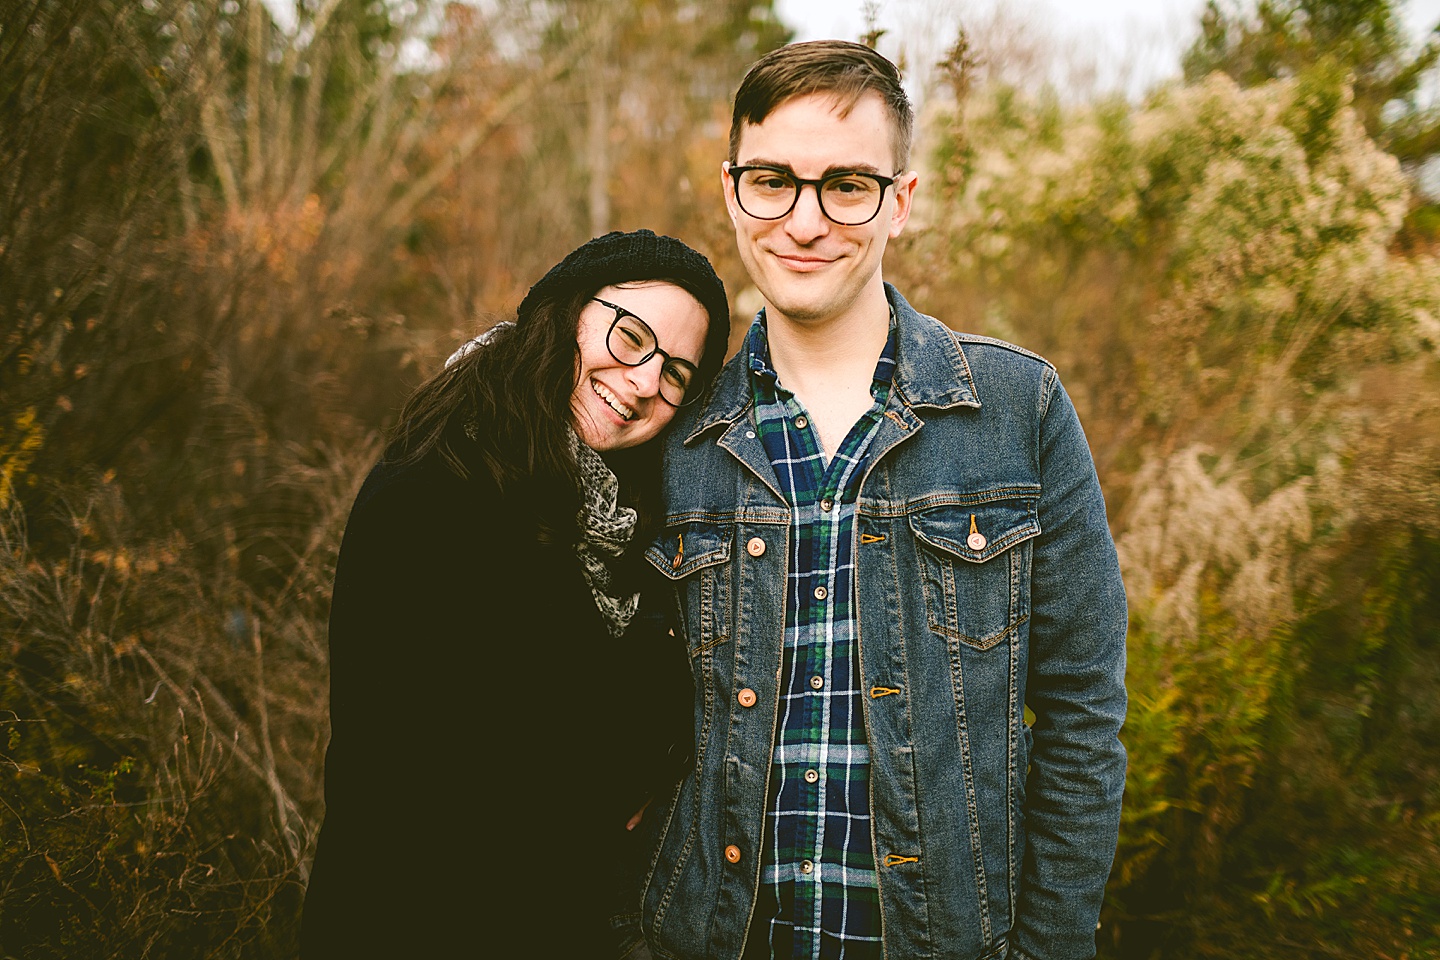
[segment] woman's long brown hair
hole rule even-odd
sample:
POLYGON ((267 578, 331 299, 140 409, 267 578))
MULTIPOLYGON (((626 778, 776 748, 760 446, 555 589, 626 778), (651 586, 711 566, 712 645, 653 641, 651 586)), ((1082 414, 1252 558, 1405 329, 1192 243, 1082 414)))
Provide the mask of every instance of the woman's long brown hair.
MULTIPOLYGON (((579 366, 578 317, 594 291, 586 290, 539 302, 529 316, 510 327, 497 330, 486 344, 466 354, 422 384, 405 402, 393 433, 388 458, 399 462, 416 462, 434 451, 457 475, 468 477, 475 466, 487 472, 503 496, 516 499, 534 512, 541 540, 568 544, 577 540, 576 518, 580 503, 578 468, 570 451, 571 402, 579 366)), ((643 549, 660 508, 660 444, 652 441, 633 448, 604 454, 621 483, 621 502, 636 508, 640 519, 631 547, 643 549)), ((712 374, 720 363, 707 350, 701 369, 712 374)))

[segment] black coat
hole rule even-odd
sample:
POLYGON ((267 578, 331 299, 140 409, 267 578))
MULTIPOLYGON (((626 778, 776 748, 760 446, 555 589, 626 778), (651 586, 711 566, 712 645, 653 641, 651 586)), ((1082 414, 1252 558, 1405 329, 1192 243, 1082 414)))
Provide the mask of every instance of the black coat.
POLYGON ((539 543, 533 512, 515 498, 503 499, 483 471, 463 480, 433 454, 411 465, 379 464, 367 478, 350 515, 337 565, 330 622, 331 736, 325 767, 326 814, 306 899, 302 929, 302 957, 505 956, 603 957, 610 954, 609 916, 636 908, 626 869, 643 855, 623 824, 671 776, 690 739, 690 678, 683 651, 657 620, 642 614, 622 640, 612 639, 597 611, 572 547, 539 543))

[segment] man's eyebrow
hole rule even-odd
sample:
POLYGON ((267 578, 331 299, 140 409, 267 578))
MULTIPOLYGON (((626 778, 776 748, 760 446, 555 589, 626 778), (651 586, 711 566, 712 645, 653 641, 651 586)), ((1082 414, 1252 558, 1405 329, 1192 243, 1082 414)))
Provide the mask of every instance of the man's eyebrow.
MULTIPOLYGON (((847 173, 851 172, 883 175, 879 168, 869 163, 860 162, 845 164, 832 164, 822 173, 821 178, 838 173, 847 173)), ((792 175, 796 175, 792 166, 786 162, 757 158, 751 158, 743 166, 756 166, 773 168, 784 171, 792 175)))

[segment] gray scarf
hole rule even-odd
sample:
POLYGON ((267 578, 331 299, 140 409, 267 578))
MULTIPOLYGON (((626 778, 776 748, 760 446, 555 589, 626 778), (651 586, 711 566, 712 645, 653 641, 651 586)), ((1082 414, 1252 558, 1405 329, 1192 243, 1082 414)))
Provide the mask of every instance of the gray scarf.
POLYGON ((571 449, 579 468, 582 506, 577 516, 580 535, 576 548, 584 576, 599 611, 605 620, 611 636, 619 638, 623 633, 638 609, 639 594, 618 595, 614 592, 612 562, 622 556, 634 533, 638 515, 633 508, 618 505, 618 480, 599 454, 582 442, 572 428, 570 432, 571 449))

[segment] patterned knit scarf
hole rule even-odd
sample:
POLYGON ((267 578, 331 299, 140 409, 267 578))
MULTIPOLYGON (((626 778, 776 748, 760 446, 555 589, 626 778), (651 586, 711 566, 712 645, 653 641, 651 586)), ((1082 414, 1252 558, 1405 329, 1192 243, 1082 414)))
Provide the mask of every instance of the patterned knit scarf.
POLYGON ((609 563, 622 556, 634 533, 637 517, 635 509, 618 505, 618 480, 599 454, 582 442, 572 428, 570 432, 571 450, 579 467, 582 505, 577 517, 581 536, 576 548, 587 584, 612 636, 621 637, 636 612, 640 594, 616 595, 613 586, 613 572, 609 563))

